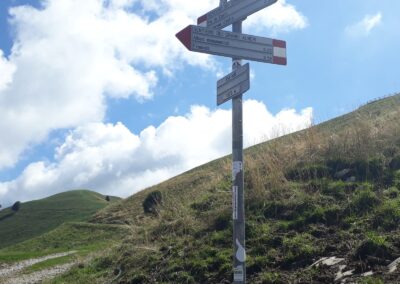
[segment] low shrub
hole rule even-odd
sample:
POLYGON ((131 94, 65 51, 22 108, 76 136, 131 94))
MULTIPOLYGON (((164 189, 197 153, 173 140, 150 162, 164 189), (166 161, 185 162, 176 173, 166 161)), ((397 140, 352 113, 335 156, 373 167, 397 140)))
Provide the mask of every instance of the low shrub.
POLYGON ((297 265, 303 266, 307 265, 318 252, 318 248, 315 244, 313 237, 307 233, 298 234, 291 238, 287 237, 284 238, 283 243, 284 262, 283 265, 285 267, 291 267, 297 262, 302 262, 297 265))
POLYGON ((354 197, 350 205, 350 210, 354 212, 359 214, 363 214, 369 211, 370 211, 380 203, 380 200, 377 196, 375 192, 374 192, 369 188, 363 188, 358 191, 354 197))
POLYGON ((400 170, 400 156, 396 156, 394 157, 393 157, 389 164, 389 168, 392 170, 400 170))
POLYGON ((14 212, 20 211, 19 210, 21 206, 21 202, 20 201, 16 201, 18 202, 15 202, 11 208, 14 212))
POLYGON ((198 202, 195 202, 190 205, 191 208, 199 212, 205 212, 211 210, 216 201, 216 198, 214 197, 208 197, 198 202))
POLYGON ((367 240, 362 241, 360 245, 356 248, 354 256, 357 259, 365 260, 368 256, 378 257, 381 258, 385 258, 390 256, 390 250, 389 245, 384 237, 377 235, 373 233, 369 233, 366 239, 367 240))
POLYGON ((320 164, 313 164, 309 165, 303 166, 298 166, 287 171, 285 175, 285 176, 288 180, 301 181, 306 181, 323 178, 332 176, 331 175, 331 170, 327 166, 320 164))
POLYGON ((396 188, 400 190, 400 170, 397 170, 393 175, 393 184, 396 188))
POLYGON ((157 208, 162 202, 162 195, 160 191, 154 191, 149 193, 143 202, 142 206, 143 204, 144 213, 158 214, 158 210, 157 208))
POLYGON ((230 212, 226 211, 216 217, 214 223, 214 228, 218 231, 224 230, 231 227, 232 216, 230 212))
POLYGON ((384 191, 384 195, 388 198, 391 199, 395 199, 399 197, 400 195, 399 189, 396 187, 392 187, 388 188, 388 189, 384 191))
POLYGON ((346 193, 347 183, 340 181, 330 182, 324 189, 323 187, 322 193, 326 195, 331 196, 337 199, 342 200, 346 197, 346 193))
POLYGON ((264 284, 278 284, 285 283, 280 273, 278 272, 263 272, 260 277, 261 283, 264 284))
POLYGON ((373 224, 374 228, 381 228, 388 231, 396 229, 399 225, 400 219, 400 205, 398 200, 389 200, 391 201, 387 201, 378 208, 377 209, 374 215, 373 220, 373 224))

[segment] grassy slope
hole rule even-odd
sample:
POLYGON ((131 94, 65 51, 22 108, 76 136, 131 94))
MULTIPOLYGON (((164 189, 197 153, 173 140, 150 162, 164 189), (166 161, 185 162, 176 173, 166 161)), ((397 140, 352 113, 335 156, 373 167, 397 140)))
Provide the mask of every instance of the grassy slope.
MULTIPOLYGON (((78 190, 61 193, 44 199, 23 203, 18 212, 14 212, 9 208, 0 211, 0 249, 40 235, 54 229, 65 222, 74 221, 84 221, 97 211, 105 207, 109 204, 103 195, 93 192, 85 190, 78 190)), ((112 198, 111 201, 115 201, 119 198, 112 198)))
POLYGON ((14 245, 4 248, 0 250, 0 263, 5 263, 18 261, 26 259, 34 258, 56 253, 76 250, 83 254, 111 247, 130 231, 128 227, 119 225, 95 224, 91 224, 79 222, 69 222, 63 224, 55 229, 42 235, 14 245))
MULTIPOLYGON (((247 270, 249 283, 332 283, 337 270, 322 268, 306 269, 312 262, 324 256, 336 256, 346 258, 345 264, 358 275, 369 270, 377 271, 378 275, 369 279, 356 276, 352 279, 358 283, 398 283, 399 273, 389 275, 384 273, 385 265, 400 255, 400 94, 362 107, 354 112, 309 129, 249 148, 245 153, 246 174, 245 179, 247 221, 246 225, 248 265, 247 270), (349 179, 336 176, 345 169, 349 179)), ((83 268, 76 267, 69 273, 57 279, 56 284, 71 281, 94 282, 98 279, 112 279, 114 268, 122 268, 119 282, 145 283, 231 283, 231 230, 230 161, 228 156, 188 172, 99 211, 90 221, 97 223, 129 224, 132 234, 126 237, 118 248, 97 259, 83 268), (156 190, 163 194, 163 204, 158 207, 159 214, 155 216, 143 214, 142 202, 149 193, 156 190)))

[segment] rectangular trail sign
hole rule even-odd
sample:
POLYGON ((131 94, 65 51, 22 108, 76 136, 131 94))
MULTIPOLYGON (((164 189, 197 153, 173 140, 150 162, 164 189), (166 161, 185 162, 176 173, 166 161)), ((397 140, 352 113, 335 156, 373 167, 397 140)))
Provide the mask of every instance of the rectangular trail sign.
POLYGON ((267 63, 282 65, 287 65, 286 50, 286 42, 284 41, 262 37, 214 29, 192 25, 190 25, 177 34, 176 37, 191 51, 234 58, 237 58, 267 63))
POLYGON ((223 5, 216 8, 204 15, 198 18, 198 25, 218 29, 222 29, 232 24, 237 21, 244 20, 248 16, 273 4, 277 2, 277 0, 232 0, 223 5))
POLYGON ((217 104, 218 106, 230 100, 234 97, 243 93, 249 90, 250 86, 250 72, 249 63, 247 63, 232 72, 217 82, 217 104))

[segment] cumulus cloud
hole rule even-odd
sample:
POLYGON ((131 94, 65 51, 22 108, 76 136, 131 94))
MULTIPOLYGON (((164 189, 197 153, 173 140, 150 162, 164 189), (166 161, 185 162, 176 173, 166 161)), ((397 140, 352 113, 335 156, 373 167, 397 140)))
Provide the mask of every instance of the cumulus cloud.
MULTIPOLYGON (((107 194, 112 194, 122 196, 128 196, 144 188, 160 182, 175 175, 231 152, 231 110, 211 110, 203 106, 193 106, 188 114, 181 116, 171 116, 157 127, 149 126, 137 135, 133 133, 121 123, 114 124, 90 123, 75 129, 68 134, 62 144, 55 149, 55 161, 51 163, 41 161, 30 164, 17 179, 4 183, 0 183, 0 199, 7 204, 17 200, 26 200, 43 197, 53 193, 76 188, 88 188, 107 194)), ((271 114, 263 103, 253 100, 249 100, 244 102, 244 143, 246 147, 273 137, 302 129, 310 125, 312 117, 312 108, 307 108, 298 113, 293 109, 283 110, 275 115, 271 114)))
MULTIPOLYGON (((185 116, 170 117, 158 127, 148 127, 137 135, 132 133, 121 123, 113 125, 103 123, 108 99, 124 99, 133 98, 139 101, 153 99, 155 89, 161 76, 172 76, 176 68, 181 68, 186 65, 196 66, 218 74, 218 65, 212 56, 188 52, 175 38, 175 33, 187 25, 196 22, 197 17, 217 6, 218 0, 191 1, 177 0, 40 0, 41 8, 35 8, 28 5, 11 8, 9 22, 13 31, 13 44, 11 52, 6 58, 0 49, 0 133, 6 133, 0 140, 0 170, 15 165, 25 150, 45 140, 51 131, 59 129, 73 129, 62 144, 56 149, 54 162, 39 161, 28 165, 17 179, 0 183, 0 197, 10 201, 16 199, 25 200, 44 196, 54 192, 75 188, 84 187, 125 196, 195 166, 230 152, 230 112, 222 110, 214 111, 198 106, 185 116)), ((310 109, 297 114, 294 110, 285 110, 273 117, 261 103, 248 101, 245 108, 251 108, 246 116, 251 125, 246 126, 246 145, 267 138, 283 129, 290 130, 304 127, 310 114, 310 109), (265 125, 258 125, 261 117, 265 120, 265 125), (252 116, 257 110, 260 117, 252 116)), ((281 0, 278 4, 274 14, 267 17, 254 16, 248 20, 251 27, 262 27, 276 31, 286 31, 305 27, 307 22, 305 17, 292 6, 281 0)))
MULTIPOLYGON (((0 170, 15 165, 21 154, 26 148, 44 140, 52 130, 63 128, 72 128, 86 123, 103 121, 106 109, 106 98, 128 98, 133 97, 139 100, 151 99, 160 76, 173 74, 174 68, 187 64, 211 70, 217 73, 217 64, 210 56, 188 52, 174 37, 175 33, 187 25, 195 22, 197 17, 218 5, 218 0, 195 1, 179 0, 41 0, 41 9, 28 6, 20 6, 10 9, 10 22, 14 31, 14 44, 8 60, 0 52, 0 112, 2 116, 0 123, 0 133, 7 133, 7 137, 0 140, 0 170)), ((273 29, 291 29, 301 27, 302 15, 282 0, 277 6, 278 13, 269 20, 264 20, 259 23, 273 29), (287 20, 293 17, 293 21, 287 20)))
POLYGON ((0 49, 0 75, 1 73, 0 80, 0 92, 6 88, 12 81, 12 77, 16 69, 16 66, 9 62, 4 56, 4 52, 0 49))
POLYGON ((368 36, 374 28, 376 28, 382 21, 382 14, 379 12, 374 15, 366 15, 361 21, 349 26, 345 28, 345 32, 348 36, 357 37, 364 36, 368 36))
MULTIPOLYGON (((78 126, 84 123, 102 121, 106 110, 105 97, 124 98, 134 97, 140 100, 153 98, 152 88, 158 83, 158 69, 168 69, 176 59, 186 61, 178 42, 172 40, 174 33, 186 18, 184 14, 176 19, 170 14, 152 21, 123 9, 133 1, 69 0, 49 0, 42 2, 44 8, 38 9, 28 6, 19 6, 10 10, 11 24, 16 32, 11 55, 7 61, 0 53, 0 112, 2 116, 0 123, 0 132, 9 134, 0 141, 0 169, 13 166, 23 150, 30 145, 43 141, 51 130, 78 126)), ((192 65, 210 66, 208 58, 197 59, 196 55, 189 60, 192 65)))

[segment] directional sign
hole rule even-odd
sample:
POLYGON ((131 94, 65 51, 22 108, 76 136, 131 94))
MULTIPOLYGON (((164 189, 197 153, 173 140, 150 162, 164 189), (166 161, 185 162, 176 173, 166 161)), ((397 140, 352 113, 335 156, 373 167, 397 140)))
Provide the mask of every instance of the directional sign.
POLYGON ((231 0, 225 4, 216 8, 204 15, 198 18, 198 25, 218 29, 222 29, 230 25, 239 20, 244 20, 248 16, 277 2, 277 0, 231 0))
POLYGON ((284 41, 261 37, 244 34, 225 31, 192 25, 190 25, 177 34, 176 37, 191 51, 223 56, 227 57, 244 59, 281 65, 287 65, 286 50, 286 42, 284 41))
POLYGON ((241 66, 228 75, 221 79, 217 83, 217 104, 218 106, 228 101, 234 97, 238 95, 242 94, 247 91, 250 87, 250 80, 249 76, 250 72, 249 63, 248 63, 243 66, 241 66))

